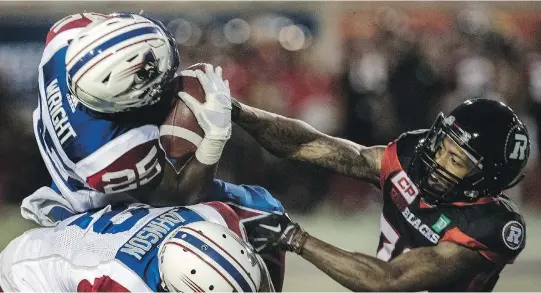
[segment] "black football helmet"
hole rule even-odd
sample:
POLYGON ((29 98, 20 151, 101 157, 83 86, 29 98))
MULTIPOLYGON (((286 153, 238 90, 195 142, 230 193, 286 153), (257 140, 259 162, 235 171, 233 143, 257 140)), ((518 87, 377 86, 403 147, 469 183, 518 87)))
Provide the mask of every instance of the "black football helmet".
POLYGON ((527 130, 524 124, 510 108, 503 103, 487 99, 473 99, 465 102, 457 107, 446 117, 441 112, 425 138, 421 140, 417 146, 408 171, 412 179, 419 187, 424 200, 432 204, 462 201, 474 201, 480 197, 495 196, 517 184, 524 177, 522 173, 530 153, 530 142, 527 130), (435 159, 436 154, 441 147, 445 137, 451 138, 464 152, 474 166, 465 177, 459 178, 438 164, 435 159), (431 177, 445 183, 449 187, 444 190, 436 188, 429 182, 431 177))

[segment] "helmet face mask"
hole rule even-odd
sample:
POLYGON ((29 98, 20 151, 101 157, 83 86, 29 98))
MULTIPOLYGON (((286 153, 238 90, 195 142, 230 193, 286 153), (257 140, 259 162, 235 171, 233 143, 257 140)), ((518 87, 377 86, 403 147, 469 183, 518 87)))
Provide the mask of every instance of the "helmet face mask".
POLYGON ((441 112, 425 138, 421 140, 416 147, 414 156, 408 168, 408 172, 421 191, 422 198, 429 204, 448 203, 460 201, 474 201, 481 197, 496 196, 504 190, 516 185, 523 178, 522 171, 528 159, 530 145, 527 131, 524 125, 512 110, 500 102, 485 99, 467 100, 456 108, 446 118, 441 112))
POLYGON ((468 189, 473 186, 467 186, 471 181, 470 179, 484 168, 482 164, 483 158, 479 154, 468 145, 469 134, 453 124, 453 116, 445 118, 441 112, 427 136, 420 144, 417 151, 418 160, 422 163, 422 168, 418 171, 422 172, 422 179, 419 184, 424 196, 431 202, 441 202, 454 201, 453 194, 463 191, 463 195, 467 197, 474 198, 477 196, 476 192, 468 189), (444 166, 438 163, 440 159, 449 163, 444 166), (449 164, 451 168, 447 167, 449 164))

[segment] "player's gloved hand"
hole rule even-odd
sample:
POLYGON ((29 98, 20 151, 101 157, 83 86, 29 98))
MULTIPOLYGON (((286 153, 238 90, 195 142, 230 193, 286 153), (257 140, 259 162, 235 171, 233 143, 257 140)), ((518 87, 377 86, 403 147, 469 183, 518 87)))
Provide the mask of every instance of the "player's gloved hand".
MULTIPOLYGON (((250 243, 259 254, 276 247, 286 251, 294 251, 298 253, 302 250, 303 241, 296 241, 299 233, 303 235, 307 234, 297 223, 293 223, 287 214, 270 214, 267 216, 256 220, 255 223, 247 223, 246 227, 248 232, 248 239, 250 243)), ((303 240, 305 237, 301 237, 303 240)))
POLYGON ((205 93, 206 103, 201 103, 189 94, 184 92, 179 92, 178 96, 182 99, 195 115, 199 124, 205 133, 205 137, 210 139, 225 140, 229 139, 231 132, 231 96, 228 82, 223 80, 222 75, 222 68, 219 66, 215 68, 210 64, 204 64, 205 68, 205 72, 199 69, 193 70, 184 70, 179 75, 186 76, 197 77, 205 93))
POLYGON ((232 108, 230 92, 228 81, 224 81, 222 77, 222 68, 218 66, 215 68, 209 64, 205 64, 205 73, 201 70, 184 70, 179 74, 186 76, 197 77, 205 93, 206 103, 201 103, 191 95, 185 92, 179 92, 178 95, 190 109, 194 114, 200 126, 205 133, 203 141, 199 145, 195 155, 199 161, 205 164, 210 165, 217 163, 221 155, 224 145, 230 137, 232 128, 231 121, 231 112, 232 108))

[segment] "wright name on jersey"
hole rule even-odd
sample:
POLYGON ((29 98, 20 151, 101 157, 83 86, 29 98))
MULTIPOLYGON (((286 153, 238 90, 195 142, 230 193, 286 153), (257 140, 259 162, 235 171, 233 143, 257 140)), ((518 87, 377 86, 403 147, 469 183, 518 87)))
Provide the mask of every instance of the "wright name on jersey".
POLYGON ((496 269, 478 272, 474 275, 469 276, 462 282, 443 287, 436 291, 491 291, 505 265, 512 262, 525 246, 525 224, 523 218, 509 198, 502 194, 496 197, 483 197, 474 202, 458 202, 431 206, 422 201, 419 189, 413 182, 403 166, 409 166, 415 147, 426 134, 424 130, 404 134, 387 146, 382 159, 380 181, 384 199, 383 211, 380 220, 381 235, 377 253, 377 258, 387 261, 414 248, 437 245, 439 241, 449 241, 477 251, 488 260, 497 264, 496 269))
MULTIPOLYGON (((68 16, 57 22, 48 33, 45 47, 39 67, 39 93, 38 106, 33 114, 34 132, 40 152, 53 181, 51 188, 62 196, 59 200, 38 198, 31 196, 23 202, 23 217, 28 218, 37 218, 31 214, 39 214, 44 207, 51 211, 52 206, 63 207, 69 212, 83 212, 120 201, 131 201, 121 193, 133 190, 152 189, 160 183, 163 174, 165 155, 159 144, 159 127, 165 119, 170 105, 170 100, 163 98, 156 104, 124 113, 104 114, 89 109, 72 96, 69 89, 66 66, 66 53, 71 40, 92 21, 106 18, 107 16, 95 13, 83 13, 68 16)), ((102 45, 103 49, 107 46, 123 46, 122 40, 138 31, 120 31, 116 37, 102 45)), ((45 220, 42 225, 51 225, 45 220)))

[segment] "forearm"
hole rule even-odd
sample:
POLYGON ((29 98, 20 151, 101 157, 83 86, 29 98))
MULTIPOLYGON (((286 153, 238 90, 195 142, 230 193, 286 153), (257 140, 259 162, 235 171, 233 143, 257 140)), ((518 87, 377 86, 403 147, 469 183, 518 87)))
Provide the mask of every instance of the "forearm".
POLYGON ((415 248, 408 252, 400 255, 388 263, 364 254, 346 251, 326 243, 314 237, 308 236, 302 246, 303 233, 297 233, 292 241, 298 245, 295 249, 304 258, 342 285, 353 291, 404 291, 408 292, 419 291, 439 291, 447 286, 476 275, 480 272, 494 267, 494 263, 487 260, 476 251, 451 242, 440 242, 437 246, 415 248))
POLYGON ((233 121, 243 128, 255 138, 261 146, 273 154, 279 157, 308 162, 341 174, 370 182, 379 185, 379 173, 384 146, 365 147, 344 139, 326 135, 318 131, 306 123, 296 119, 292 119, 245 105, 240 103, 235 109, 236 113, 233 117, 233 121))
POLYGON ((198 203, 204 200, 206 195, 207 189, 211 185, 216 173, 217 164, 210 165, 206 165, 198 161, 196 157, 192 156, 184 166, 180 166, 178 175, 172 166, 166 163, 165 165, 164 176, 160 185, 154 192, 151 201, 153 205, 159 206, 182 205, 186 205, 198 203))
POLYGON ((345 287, 355 292, 364 291, 392 291, 397 289, 387 286, 387 282, 391 267, 388 263, 369 256, 352 252, 346 251, 313 237, 309 236, 303 247, 301 256, 313 264, 326 274, 345 287))
POLYGON ((321 134, 308 124, 300 120, 293 119, 242 104, 239 108, 234 108, 237 112, 232 118, 235 123, 240 126, 256 139, 261 146, 271 153, 279 157, 286 158, 293 158, 299 151, 303 144, 313 141, 318 138, 321 134))
POLYGON ((176 178, 177 184, 177 191, 179 195, 186 199, 185 202, 186 205, 199 203, 205 200, 207 191, 216 175, 218 163, 207 165, 199 162, 195 156, 193 156, 184 168, 183 167, 176 178))

